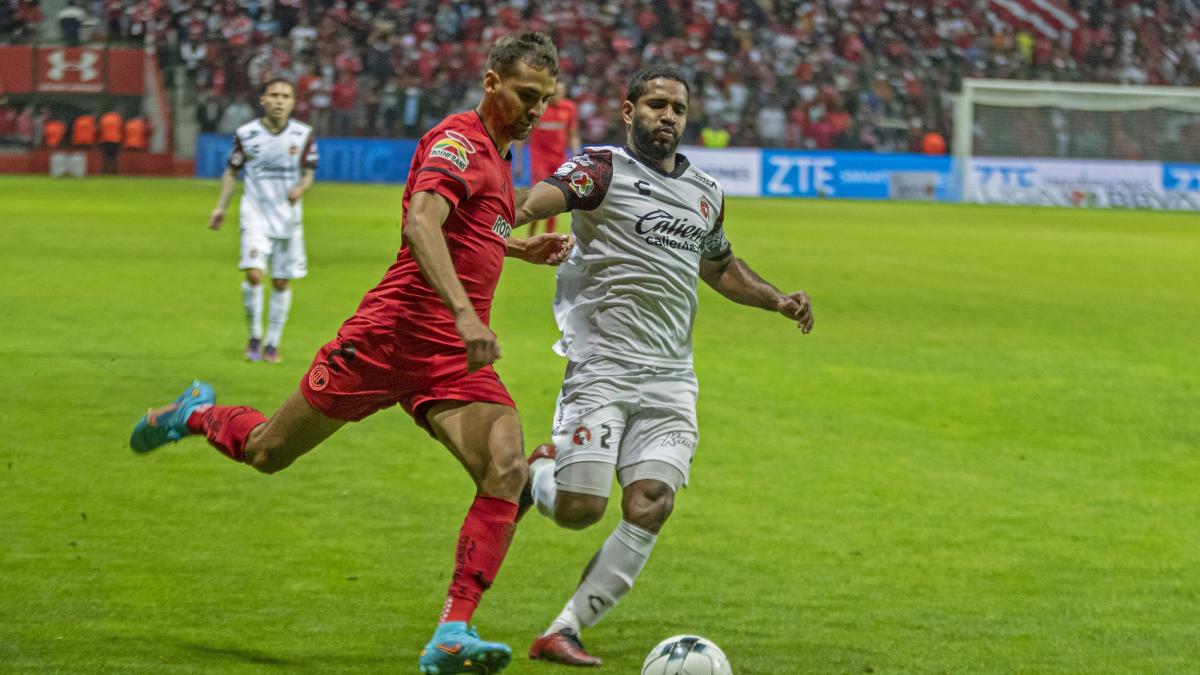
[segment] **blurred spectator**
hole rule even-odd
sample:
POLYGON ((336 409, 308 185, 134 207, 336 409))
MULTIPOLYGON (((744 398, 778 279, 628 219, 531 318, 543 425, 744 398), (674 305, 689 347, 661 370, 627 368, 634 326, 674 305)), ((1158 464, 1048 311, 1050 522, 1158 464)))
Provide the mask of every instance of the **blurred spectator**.
MULTIPOLYGON (((571 83, 585 143, 611 142, 621 136, 620 106, 628 73, 642 63, 661 60, 679 64, 692 83, 689 141, 696 142, 702 128, 728 133, 731 143, 879 150, 919 149, 927 131, 950 139, 951 97, 964 77, 978 77, 1199 86, 1200 77, 1200 3, 1195 0, 1068 0, 1055 6, 1076 15, 1080 28, 1055 39, 1012 24, 988 1, 749 0, 445 0, 413 2, 398 0, 101 0, 110 40, 138 39, 175 53, 191 77, 229 102, 254 95, 263 78, 278 75, 297 80, 297 116, 313 124, 318 134, 385 131, 415 137, 444 115, 471 105, 467 84, 476 79, 491 41, 521 26, 549 31, 559 46, 562 76, 571 83), (347 108, 348 91, 357 91, 354 104, 347 108)), ((9 25, 37 25, 37 0, 0 0, 24 13, 9 25)), ((1085 131, 1068 126, 1054 133, 1074 137, 1085 131)), ((20 41, 19 29, 11 28, 2 37, 20 41)), ((1060 144, 1071 148, 1078 144, 1072 137, 1060 144)))
POLYGON ((121 114, 114 110, 103 114, 99 119, 99 142, 102 153, 102 174, 117 174, 118 156, 122 141, 124 121, 121 114))
POLYGON ((56 15, 62 39, 68 46, 78 46, 80 42, 82 28, 88 17, 87 11, 77 6, 74 0, 67 0, 66 5, 56 15))
POLYGON ((214 92, 208 91, 196 107, 196 119, 200 132, 205 133, 212 133, 217 132, 222 115, 223 109, 219 98, 214 92))
POLYGON ((89 113, 85 113, 77 116, 72 123, 71 136, 71 144, 75 146, 86 147, 94 146, 96 143, 96 121, 95 116, 89 113))
POLYGON ((147 119, 139 115, 132 117, 125 122, 123 133, 123 149, 134 151, 147 151, 150 131, 150 125, 147 119))
POLYGON ((66 136, 67 126, 63 121, 55 119, 47 119, 44 128, 44 138, 46 147, 52 149, 56 149, 62 146, 66 136))
POLYGON ((255 112, 254 108, 244 99, 239 98, 233 100, 223 111, 216 132, 225 135, 230 135, 234 133, 238 127, 254 118, 255 112))

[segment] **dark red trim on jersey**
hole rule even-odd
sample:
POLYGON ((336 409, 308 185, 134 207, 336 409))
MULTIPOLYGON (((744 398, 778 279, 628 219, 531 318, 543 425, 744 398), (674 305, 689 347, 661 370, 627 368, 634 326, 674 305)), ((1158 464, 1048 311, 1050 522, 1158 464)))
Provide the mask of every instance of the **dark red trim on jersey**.
POLYGON ((677 178, 681 176, 686 169, 690 166, 690 162, 687 157, 679 153, 675 155, 675 170, 669 173, 664 171, 657 165, 638 154, 630 145, 622 146, 628 154, 640 163, 650 168, 660 175, 671 178, 677 178))
POLYGON ((318 166, 316 161, 308 161, 307 159, 314 143, 315 134, 310 130, 303 148, 300 155, 302 168, 314 169, 318 166))
POLYGON ((472 192, 470 187, 466 180, 461 176, 443 167, 423 167, 415 171, 413 175, 428 171, 434 172, 445 175, 459 182, 463 187, 465 194, 460 201, 464 201, 470 198, 472 192))
POLYGON ((229 167, 239 170, 244 167, 245 161, 245 154, 240 142, 240 138, 235 133, 234 142, 234 146, 230 154, 227 164, 229 167), (235 163, 234 159, 235 155, 241 162, 235 163))

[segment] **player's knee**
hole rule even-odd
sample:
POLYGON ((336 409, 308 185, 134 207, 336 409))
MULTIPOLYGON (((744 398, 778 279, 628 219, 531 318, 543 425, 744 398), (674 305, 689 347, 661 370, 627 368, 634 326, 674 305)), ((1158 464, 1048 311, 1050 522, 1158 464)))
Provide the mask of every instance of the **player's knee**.
POLYGON ((289 286, 289 281, 286 279, 273 279, 272 284, 274 290, 281 292, 287 290, 289 286))
POLYGON ((519 496, 529 479, 528 463, 518 453, 512 457, 494 460, 485 477, 485 485, 481 485, 485 492, 499 496, 515 499, 519 496))
POLYGON ((602 520, 607 503, 606 499, 589 495, 581 495, 560 491, 557 496, 555 506, 555 521, 559 526, 570 529, 584 529, 602 520))
POLYGON ((245 270, 246 281, 253 286, 257 286, 263 284, 263 271, 255 268, 249 268, 245 270))
POLYGON ((292 464, 294 460, 288 458, 284 458, 278 453, 274 453, 267 451, 261 451, 256 453, 250 463, 251 466, 258 471, 265 474, 273 474, 283 470, 292 464))
POLYGON ((629 522, 652 533, 658 533, 673 512, 674 494, 668 485, 656 482, 653 486, 637 491, 624 501, 623 508, 623 517, 629 522))

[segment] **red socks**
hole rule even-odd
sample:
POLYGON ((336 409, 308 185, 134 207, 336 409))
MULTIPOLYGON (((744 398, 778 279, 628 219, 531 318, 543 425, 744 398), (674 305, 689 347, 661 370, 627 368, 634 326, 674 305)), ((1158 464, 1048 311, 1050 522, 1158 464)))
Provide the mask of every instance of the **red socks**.
POLYGON ((485 591, 491 586, 507 552, 514 532, 518 504, 500 498, 477 495, 461 528, 457 546, 454 574, 448 593, 441 618, 442 623, 457 621, 469 622, 485 591))
POLYGON ((245 462, 245 445, 253 429, 268 421, 264 415, 253 408, 242 406, 212 406, 205 410, 193 412, 186 423, 191 433, 204 435, 212 446, 225 455, 238 462, 245 462))

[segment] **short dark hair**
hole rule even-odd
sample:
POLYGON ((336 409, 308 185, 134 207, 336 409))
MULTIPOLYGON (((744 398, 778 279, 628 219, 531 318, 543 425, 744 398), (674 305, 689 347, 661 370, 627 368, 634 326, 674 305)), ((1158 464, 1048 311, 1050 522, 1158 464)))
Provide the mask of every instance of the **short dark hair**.
POLYGON ((520 31, 499 40, 490 51, 486 64, 486 69, 494 71, 503 77, 514 73, 517 62, 523 62, 533 68, 549 70, 552 75, 557 76, 558 72, 557 49, 549 36, 543 33, 534 31, 520 31))
POLYGON ((287 84, 292 90, 294 96, 296 92, 296 88, 294 83, 287 78, 279 77, 273 77, 263 84, 260 90, 260 96, 264 96, 273 84, 287 84))
POLYGON ((628 82, 626 100, 634 103, 645 94, 648 88, 648 83, 652 80, 662 78, 674 80, 683 84, 686 92, 690 98, 690 88, 681 71, 671 65, 655 64, 640 68, 630 78, 628 82))

